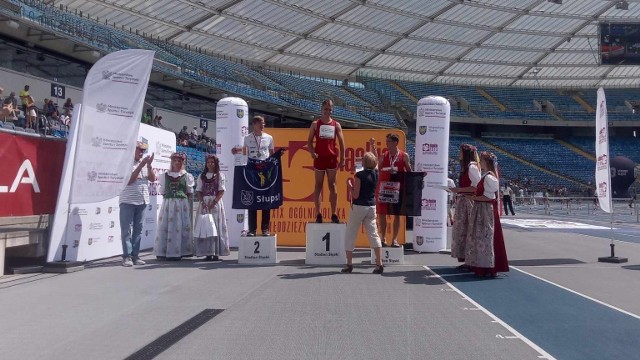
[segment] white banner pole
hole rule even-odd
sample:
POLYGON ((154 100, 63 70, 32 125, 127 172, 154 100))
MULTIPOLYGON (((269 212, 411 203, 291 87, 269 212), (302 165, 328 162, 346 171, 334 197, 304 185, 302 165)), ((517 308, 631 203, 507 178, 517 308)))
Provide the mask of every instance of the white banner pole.
POLYGON ((598 88, 597 93, 596 122, 596 137, 595 144, 597 161, 595 170, 596 192, 600 208, 607 213, 611 213, 610 232, 611 239, 610 244, 610 248, 611 252, 609 257, 599 257, 598 262, 619 263, 628 262, 626 258, 615 257, 615 247, 613 233, 613 211, 611 191, 611 176, 609 150, 608 118, 605 93, 603 88, 598 88))
POLYGON ((443 190, 441 186, 448 186, 448 161, 450 110, 450 105, 447 99, 437 96, 430 96, 419 100, 417 110, 415 163, 415 171, 426 172, 425 185, 422 191, 421 206, 421 216, 414 219, 413 240, 413 249, 418 252, 437 252, 445 248, 447 243, 447 192, 443 190))
POLYGON ((220 161, 220 170, 224 175, 227 186, 223 196, 223 201, 228 222, 229 244, 232 248, 238 246, 240 236, 246 232, 247 210, 232 209, 233 197, 234 171, 235 165, 243 165, 246 160, 246 156, 241 153, 234 155, 231 153, 233 147, 242 147, 244 143, 244 137, 248 135, 249 131, 248 118, 248 105, 242 98, 227 97, 218 101, 216 108, 216 153, 220 161))

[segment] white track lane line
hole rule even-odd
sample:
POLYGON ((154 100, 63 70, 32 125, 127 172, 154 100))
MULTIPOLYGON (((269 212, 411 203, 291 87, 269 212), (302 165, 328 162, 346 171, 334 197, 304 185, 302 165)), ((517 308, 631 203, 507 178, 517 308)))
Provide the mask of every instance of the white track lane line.
POLYGON ((571 289, 538 276, 525 271, 514 266, 510 266, 510 268, 537 279, 572 293, 612 309, 640 320, 640 316, 622 309, 616 307, 612 305, 586 295, 571 289))
POLYGON ((495 322, 501 325, 522 341, 533 349, 541 355, 537 357, 541 359, 556 360, 556 358, 551 355, 520 333, 499 318, 488 310, 476 302, 461 291, 432 270, 427 266, 423 266, 426 270, 430 272, 434 277, 438 278, 449 287, 455 291, 465 299, 482 311, 491 318, 495 322))

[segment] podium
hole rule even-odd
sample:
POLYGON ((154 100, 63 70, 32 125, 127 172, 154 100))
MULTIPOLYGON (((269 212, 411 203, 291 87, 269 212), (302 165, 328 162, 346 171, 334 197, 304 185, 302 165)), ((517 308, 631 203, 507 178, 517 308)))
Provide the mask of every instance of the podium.
MULTIPOLYGON (((389 265, 404 265, 404 251, 403 247, 394 248, 392 247, 386 247, 381 249, 381 257, 382 265, 386 266, 389 265)), ((371 249, 371 261, 370 259, 371 264, 375 264, 375 254, 373 249, 371 249)))
POLYGON ((308 223, 306 226, 306 251, 305 264, 320 265, 344 265, 346 261, 344 242, 346 228, 346 224, 324 223, 308 223))
POLYGON ((270 236, 255 236, 251 237, 241 236, 239 241, 238 254, 238 264, 277 264, 277 235, 272 235, 270 236))

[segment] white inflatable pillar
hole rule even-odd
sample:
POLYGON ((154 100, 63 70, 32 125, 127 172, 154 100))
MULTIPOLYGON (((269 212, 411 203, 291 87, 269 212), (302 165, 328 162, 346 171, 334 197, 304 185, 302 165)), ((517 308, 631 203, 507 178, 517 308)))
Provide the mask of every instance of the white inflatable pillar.
POLYGON ((231 152, 233 147, 242 147, 244 142, 244 137, 249 133, 248 120, 248 105, 242 98, 228 97, 218 101, 216 108, 216 153, 220 161, 220 171, 224 174, 226 181, 226 190, 223 196, 223 200, 228 224, 227 223, 230 245, 232 247, 238 247, 240 236, 244 234, 246 228, 245 225, 247 221, 247 210, 242 210, 232 209, 234 176, 234 167, 237 165, 244 165, 242 154, 234 155, 231 152))
POLYGON ((450 123, 450 105, 447 99, 437 96, 429 96, 419 100, 417 110, 415 157, 415 171, 426 171, 425 185, 422 191, 421 208, 421 216, 415 218, 413 232, 413 249, 418 252, 437 252, 445 248, 447 244, 447 192, 432 185, 447 186, 448 170, 449 129, 450 123))

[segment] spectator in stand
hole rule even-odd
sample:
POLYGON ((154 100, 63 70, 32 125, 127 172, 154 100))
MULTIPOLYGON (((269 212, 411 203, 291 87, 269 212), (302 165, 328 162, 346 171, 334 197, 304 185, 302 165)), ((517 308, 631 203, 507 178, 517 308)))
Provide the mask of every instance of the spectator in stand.
POLYGON ((20 92, 19 96, 21 100, 22 110, 26 117, 28 118, 28 110, 27 112, 28 107, 30 94, 29 93, 29 85, 25 85, 23 90, 20 92))
POLYGON ((189 136, 188 129, 187 131, 187 126, 183 126, 182 130, 179 132, 178 137, 178 141, 181 146, 188 146, 189 136))
POLYGON ((53 99, 46 100, 45 98, 46 102, 45 109, 44 113, 47 118, 57 120, 59 116, 57 105, 53 102, 53 99))
POLYGON ((63 110, 65 111, 65 115, 67 110, 68 110, 69 114, 70 117, 74 109, 74 105, 71 98, 67 98, 65 103, 63 105, 63 110))
POLYGON ((166 130, 168 130, 162 123, 161 124, 162 116, 158 116, 157 119, 157 125, 155 125, 159 128, 166 130))
POLYGON ((198 133, 197 126, 194 126, 192 131, 191 132, 192 137, 193 137, 197 138, 199 134, 198 133))
POLYGON ((3 102, 2 109, 2 117, 4 121, 13 121, 17 120, 17 114, 19 110, 17 108, 17 100, 13 91, 3 102))
POLYGON ((25 111, 26 123, 25 128, 31 128, 35 126, 36 122, 37 113, 36 110, 37 107, 34 98, 30 95, 27 96, 26 113, 25 111))

